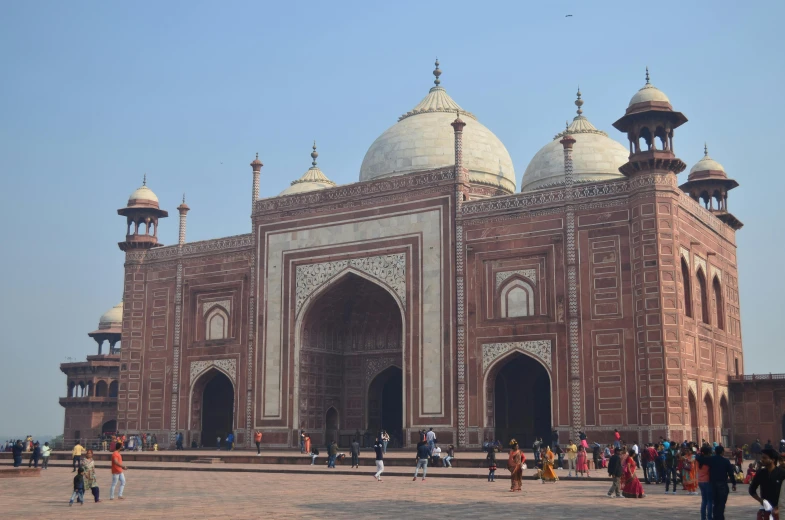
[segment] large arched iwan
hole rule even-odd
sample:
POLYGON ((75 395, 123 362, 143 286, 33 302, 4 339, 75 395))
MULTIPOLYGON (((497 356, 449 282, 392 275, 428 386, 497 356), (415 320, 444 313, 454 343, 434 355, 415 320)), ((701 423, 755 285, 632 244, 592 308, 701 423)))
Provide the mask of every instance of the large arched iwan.
POLYGON ((533 357, 519 351, 515 351, 494 362, 489 369, 485 379, 486 397, 486 437, 501 441, 504 446, 514 437, 521 446, 530 446, 537 436, 547 441, 551 438, 552 424, 552 384, 550 374, 543 364, 533 357))
MULTIPOLYGON (((404 328, 402 308, 398 300, 380 283, 359 273, 350 271, 340 275, 310 301, 307 307, 302 311, 298 337, 299 357, 298 381, 296 386, 297 418, 300 427, 312 433, 312 441, 319 445, 327 439, 320 438, 327 431, 326 422, 328 409, 334 408, 340 418, 339 430, 336 435, 339 445, 347 447, 356 431, 364 431, 370 427, 367 404, 370 381, 378 371, 392 365, 403 366, 404 328)), ((401 401, 405 398, 402 383, 399 389, 401 401)))
POLYGON ((234 385, 228 376, 215 367, 200 375, 193 386, 191 396, 191 425, 192 439, 205 447, 217 446, 219 436, 223 444, 229 432, 233 432, 235 397, 234 385))

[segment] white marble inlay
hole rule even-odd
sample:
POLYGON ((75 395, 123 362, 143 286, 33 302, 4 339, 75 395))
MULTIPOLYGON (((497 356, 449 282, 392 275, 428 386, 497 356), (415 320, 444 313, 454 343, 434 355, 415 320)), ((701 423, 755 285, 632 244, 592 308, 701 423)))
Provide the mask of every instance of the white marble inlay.
POLYGON ((209 369, 213 367, 219 368, 223 372, 231 379, 232 383, 236 385, 236 359, 216 359, 192 361, 190 365, 190 382, 192 385, 200 375, 209 369))
POLYGON ((497 343, 483 344, 483 372, 485 372, 494 360, 507 353, 515 350, 529 353, 543 362, 548 369, 552 370, 552 351, 551 340, 536 340, 532 341, 527 341, 503 343, 497 343))
POLYGON ((503 282, 507 279, 516 274, 522 276, 530 281, 534 284, 536 284, 537 274, 535 269, 520 269, 516 270, 497 272, 495 276, 495 288, 498 289, 503 282))

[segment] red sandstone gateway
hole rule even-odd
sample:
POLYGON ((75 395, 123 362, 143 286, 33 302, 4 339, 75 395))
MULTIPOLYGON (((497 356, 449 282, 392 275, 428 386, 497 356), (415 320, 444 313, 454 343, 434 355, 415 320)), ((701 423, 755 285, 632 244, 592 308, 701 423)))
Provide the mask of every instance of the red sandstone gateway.
MULTIPOLYGON (((534 156, 518 185, 512 161, 500 139, 446 94, 436 62, 434 88, 369 147, 357 183, 337 187, 318 166, 315 143, 310 168, 280 195, 259 199, 262 161, 254 159, 251 229, 247 234, 188 244, 185 200, 180 206, 179 244, 164 247, 157 240, 158 220, 168 215, 145 182, 118 213, 126 217, 123 305, 114 334, 121 334, 120 354, 91 356, 86 364, 65 364, 71 394, 66 400, 66 438, 97 436, 98 430, 154 433, 163 446, 182 430, 187 443, 212 447, 233 432, 239 446, 250 446, 255 430, 264 430, 265 446, 296 447, 303 428, 318 446, 333 440, 346 447, 356 435, 368 447, 382 428, 389 432, 392 446, 415 445, 419 431, 433 427, 440 443, 477 448, 486 440, 515 438, 525 446, 558 430, 564 442, 581 430, 598 442, 611 442, 616 428, 624 440, 655 441, 660 437, 730 442, 731 404, 745 398, 729 390, 730 378, 743 374, 735 236, 742 223, 727 211, 727 192, 738 185, 706 151, 680 188, 677 175, 687 167, 673 152, 674 131, 687 120, 647 78, 615 126, 627 136, 628 148, 593 126, 583 114, 580 91, 574 121, 534 156), (120 381, 115 395, 97 396, 99 383, 120 381)), ((781 396, 768 418, 783 414, 781 396)))

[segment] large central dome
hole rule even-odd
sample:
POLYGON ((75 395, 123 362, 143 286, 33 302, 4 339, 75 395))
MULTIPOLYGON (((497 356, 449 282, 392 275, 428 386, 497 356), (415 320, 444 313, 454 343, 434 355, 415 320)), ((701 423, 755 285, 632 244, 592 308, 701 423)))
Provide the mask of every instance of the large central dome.
POLYGON ((510 155, 501 141, 472 114, 462 109, 440 85, 438 59, 436 65, 434 86, 423 100, 410 111, 400 117, 398 122, 376 139, 367 152, 361 166, 360 181, 364 181, 412 172, 429 170, 455 165, 454 132, 451 124, 457 113, 468 119, 463 132, 463 154, 464 165, 469 171, 470 182, 498 187, 511 193, 515 192, 515 173, 510 155))

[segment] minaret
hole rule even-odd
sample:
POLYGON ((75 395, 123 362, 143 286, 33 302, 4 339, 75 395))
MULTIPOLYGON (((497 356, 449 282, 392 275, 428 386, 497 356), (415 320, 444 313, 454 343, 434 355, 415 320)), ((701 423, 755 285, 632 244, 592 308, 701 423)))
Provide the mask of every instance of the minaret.
POLYGON ((707 144, 704 144, 704 157, 690 169, 688 180, 679 187, 696 201, 702 202, 706 209, 710 211, 718 218, 735 230, 739 229, 744 225, 735 216, 728 211, 727 203, 728 199, 728 192, 738 186, 738 182, 728 176, 721 164, 709 157, 707 144))
POLYGON ((263 163, 259 159, 259 155, 260 154, 256 153, 256 157, 250 164, 253 170, 253 177, 252 200, 252 212, 256 202, 259 198, 260 184, 260 173, 263 163))
POLYGON ((646 84, 632 97, 624 116, 613 124, 615 128, 626 133, 630 144, 630 152, 629 161, 618 169, 629 178, 638 173, 660 173, 671 172, 678 175, 687 166, 673 154, 673 131, 688 120, 682 113, 674 111, 667 96, 651 84, 648 69, 646 67, 646 84), (643 140, 645 148, 640 144, 643 140))
POLYGON ((185 202, 185 194, 183 194, 182 203, 177 209, 180 215, 179 220, 179 240, 178 242, 179 246, 183 246, 186 241, 186 225, 187 213, 190 209, 185 202))
POLYGON ((126 207, 117 210, 118 214, 127 217, 127 231, 125 241, 117 244, 122 251, 137 249, 148 249, 161 246, 157 239, 158 219, 168 217, 168 212, 160 209, 158 198, 146 185, 146 174, 142 186, 133 192, 129 197, 126 207))

